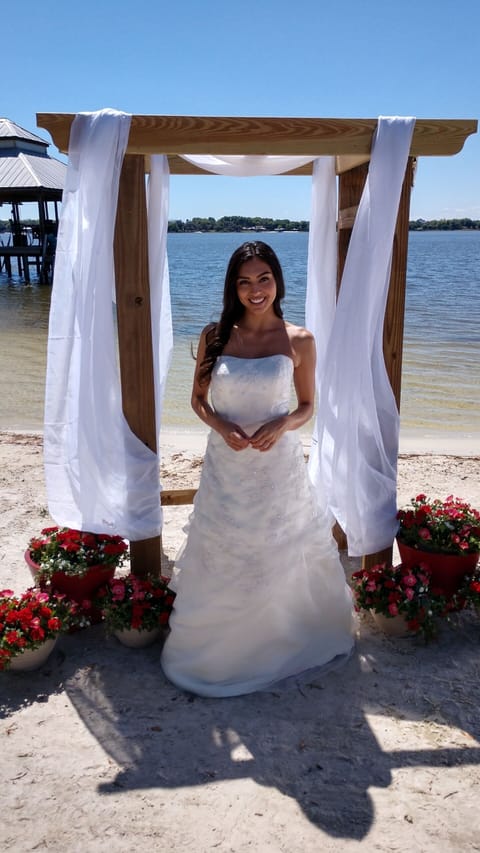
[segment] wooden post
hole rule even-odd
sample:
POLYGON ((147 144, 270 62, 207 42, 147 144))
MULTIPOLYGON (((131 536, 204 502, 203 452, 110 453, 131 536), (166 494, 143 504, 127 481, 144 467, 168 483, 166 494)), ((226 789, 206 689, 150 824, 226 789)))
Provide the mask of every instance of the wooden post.
POLYGON ((368 162, 339 175, 338 205, 338 236, 337 293, 340 287, 353 226, 356 214, 368 173, 368 162))
MULTIPOLYGON (((410 197, 414 171, 414 158, 409 157, 404 178, 398 212, 394 237, 391 272, 384 324, 383 349, 387 371, 398 408, 400 410, 404 320, 409 223, 410 197)), ((363 568, 369 568, 376 564, 385 562, 391 565, 393 552, 393 543, 390 547, 374 554, 364 556, 362 563, 363 568)))
MULTIPOLYGON (((152 451, 157 452, 150 300, 144 156, 140 155, 126 155, 121 172, 114 245, 116 282, 117 318, 123 411, 132 430, 152 451)), ((132 572, 138 576, 161 575, 161 536, 130 543, 132 572)))

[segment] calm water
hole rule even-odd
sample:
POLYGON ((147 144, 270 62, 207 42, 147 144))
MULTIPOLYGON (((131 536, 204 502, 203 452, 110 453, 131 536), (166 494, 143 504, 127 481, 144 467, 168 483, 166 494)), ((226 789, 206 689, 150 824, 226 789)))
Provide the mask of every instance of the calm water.
MULTIPOLYGON (((480 433, 480 232, 414 232, 410 233, 401 414, 402 428, 411 432, 456 434, 467 436, 480 433)), ((189 408, 190 389, 194 363, 190 352, 204 324, 218 317, 227 258, 245 237, 238 234, 170 234, 168 239, 175 345, 165 404, 164 426, 179 429, 194 429, 201 426, 189 408)), ((33 283, 27 286, 0 273, 0 400, 0 429, 40 429, 42 425, 45 360, 50 288, 33 283)), ((284 315, 292 322, 303 324, 308 234, 301 233, 269 234, 263 236, 278 253, 284 269, 287 287, 284 315)))

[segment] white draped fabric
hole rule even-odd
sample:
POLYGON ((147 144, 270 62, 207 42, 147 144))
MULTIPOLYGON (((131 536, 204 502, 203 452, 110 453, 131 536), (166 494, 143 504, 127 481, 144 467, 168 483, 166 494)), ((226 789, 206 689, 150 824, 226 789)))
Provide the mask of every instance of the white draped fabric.
POLYGON ((209 172, 220 175, 236 177, 278 175, 300 167, 315 160, 310 156, 257 155, 226 155, 222 156, 214 155, 180 155, 187 161, 209 172))
MULTIPOLYGON (((336 311, 337 251, 336 217, 337 213, 337 186, 334 157, 319 157, 313 165, 311 211, 311 223, 309 232, 306 307, 306 327, 314 333, 317 354, 316 369, 316 389, 320 388, 325 366, 326 351, 336 311)), ((315 488, 320 504, 325 512, 328 508, 327 499, 320 476, 319 449, 317 432, 318 420, 315 419, 308 468, 310 478, 315 488)))
MULTIPOLYGON (((168 214, 169 210, 169 175, 168 160, 165 155, 152 155, 147 197, 148 213, 148 240, 152 326, 152 338, 155 386, 156 422, 157 436, 159 440, 165 386, 170 365, 173 346, 173 338, 167 248, 168 214)), ((160 456, 160 444, 158 454, 160 456)))
MULTIPOLYGON (((396 471, 398 451, 399 416, 385 366, 383 352, 383 323, 388 287, 393 239, 401 191, 415 120, 411 118, 381 118, 374 139, 368 176, 354 224, 331 334, 326 350, 323 374, 319 389, 319 401, 315 432, 318 443, 313 462, 317 468, 311 472, 313 481, 322 483, 329 507, 347 535, 349 555, 353 556, 374 553, 391 545, 397 531, 396 508, 396 471)), ((328 292, 326 312, 330 312, 331 296, 328 292)))
MULTIPOLYGON (((96 113, 77 115, 72 125, 69 152, 69 158, 58 239, 49 328, 44 435, 46 483, 50 513, 58 524, 91 531, 115 533, 135 541, 160 534, 162 525, 158 457, 133 434, 123 415, 117 358, 113 300, 114 288, 113 242, 120 172, 128 138, 131 116, 111 110, 103 110, 96 113)), ((165 157, 155 161, 150 182, 156 197, 149 202, 149 222, 152 301, 152 329, 155 342, 157 429, 160 422, 162 390, 168 365, 171 328, 165 248, 168 206, 168 174, 165 157)))

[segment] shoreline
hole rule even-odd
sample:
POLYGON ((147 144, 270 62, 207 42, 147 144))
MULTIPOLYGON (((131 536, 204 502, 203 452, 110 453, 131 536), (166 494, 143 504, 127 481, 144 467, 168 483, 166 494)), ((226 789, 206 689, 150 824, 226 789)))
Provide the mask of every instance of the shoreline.
MULTIPOLYGON (((428 455, 456 457, 463 457, 475 459, 480 458, 480 434, 470 433, 423 433, 419 431, 405 430, 400 432, 399 451, 399 457, 415 455, 428 455)), ((167 427, 161 430, 160 439, 160 455, 171 452, 191 452, 203 455, 205 450, 209 429, 200 425, 197 429, 182 427, 177 428, 167 427)), ((29 437, 43 439, 43 429, 0 428, 0 438, 29 437)), ((300 432, 306 453, 309 449, 312 435, 308 432, 300 432)))

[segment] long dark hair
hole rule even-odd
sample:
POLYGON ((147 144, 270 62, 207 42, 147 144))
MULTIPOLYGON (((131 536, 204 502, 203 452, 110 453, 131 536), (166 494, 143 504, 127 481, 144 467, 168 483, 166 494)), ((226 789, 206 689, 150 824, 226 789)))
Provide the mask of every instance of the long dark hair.
POLYGON ((211 373, 217 359, 221 354, 229 339, 233 327, 241 318, 245 310, 237 295, 237 281, 240 267, 246 262, 256 257, 268 264, 272 272, 276 285, 276 295, 272 306, 275 314, 280 318, 284 317, 280 302, 285 297, 285 287, 282 269, 277 256, 269 245, 261 241, 250 241, 244 243, 234 251, 228 264, 225 278, 223 300, 223 309, 219 322, 207 333, 205 356, 201 364, 198 377, 201 385, 210 381, 211 373))

